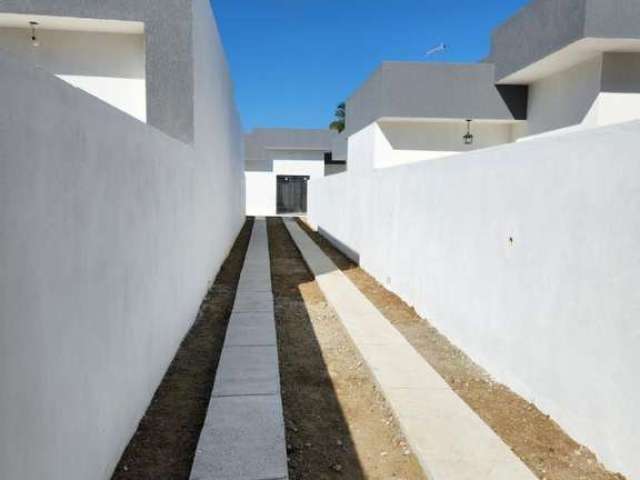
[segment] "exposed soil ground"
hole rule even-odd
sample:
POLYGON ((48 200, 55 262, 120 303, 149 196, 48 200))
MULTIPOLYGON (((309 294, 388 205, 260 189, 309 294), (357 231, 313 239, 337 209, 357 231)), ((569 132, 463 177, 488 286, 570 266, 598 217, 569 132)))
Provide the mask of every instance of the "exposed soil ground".
POLYGON ((386 403, 375 386, 372 376, 336 315, 322 294, 280 219, 269 219, 268 224, 273 288, 278 336, 281 380, 289 459, 290 480, 357 479, 387 480, 391 479, 420 480, 425 478, 416 459, 408 447, 386 403))
POLYGON ((624 480, 624 476, 609 472, 599 463, 593 453, 573 440, 550 418, 533 405, 511 391, 506 386, 493 382, 489 375, 437 330, 397 296, 389 291, 335 248, 323 236, 311 231, 304 223, 298 222, 332 260, 447 382, 452 388, 511 448, 540 479, 549 480, 624 480))
POLYGON ((198 440, 206 415, 216 371, 222 348, 230 314, 232 310, 238 281, 250 237, 253 221, 248 219, 201 307, 200 313, 193 327, 185 338, 128 447, 125 451, 111 480, 188 480, 192 465, 198 440))

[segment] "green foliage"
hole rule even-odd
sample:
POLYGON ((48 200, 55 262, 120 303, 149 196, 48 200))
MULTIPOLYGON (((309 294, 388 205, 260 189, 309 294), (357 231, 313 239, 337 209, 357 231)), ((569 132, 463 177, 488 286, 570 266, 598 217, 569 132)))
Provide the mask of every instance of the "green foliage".
POLYGON ((342 101, 337 107, 334 115, 336 119, 331 123, 329 127, 331 130, 335 130, 340 133, 345 130, 346 122, 346 103, 342 101))

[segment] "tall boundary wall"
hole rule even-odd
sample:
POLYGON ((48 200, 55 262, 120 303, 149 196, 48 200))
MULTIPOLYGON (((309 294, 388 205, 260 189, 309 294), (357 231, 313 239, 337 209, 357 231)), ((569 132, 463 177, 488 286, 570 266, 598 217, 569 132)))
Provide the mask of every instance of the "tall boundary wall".
POLYGON ((393 168, 373 169, 375 156, 389 154, 380 150, 375 123, 349 139, 349 172, 309 182, 309 221, 379 281, 410 304, 494 376, 551 415, 569 434, 595 451, 606 466, 634 478, 640 478, 640 408, 640 383, 637 368, 640 363, 640 294, 640 163, 637 146, 640 135, 640 121, 514 144, 393 168))
POLYGON ((52 76, 40 68, 20 62, 0 51, 0 479, 88 480, 109 478, 182 340, 195 319, 201 302, 244 221, 242 133, 233 98, 233 89, 208 0, 193 0, 194 90, 194 143, 180 142, 52 76))

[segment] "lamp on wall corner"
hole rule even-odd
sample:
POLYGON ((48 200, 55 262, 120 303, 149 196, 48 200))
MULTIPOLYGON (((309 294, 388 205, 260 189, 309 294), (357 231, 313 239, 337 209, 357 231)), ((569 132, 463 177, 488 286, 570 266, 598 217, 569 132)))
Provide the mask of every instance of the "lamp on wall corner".
POLYGON ((463 138, 465 146, 466 145, 472 145, 474 141, 474 137, 472 133, 471 132, 471 124, 472 120, 470 119, 466 119, 467 125, 467 132, 464 136, 463 138))
POLYGON ((35 21, 31 21, 30 23, 32 34, 32 38, 31 36, 32 42, 32 46, 34 47, 38 47, 40 46, 40 42, 37 36, 37 28, 39 25, 39 23, 35 21))

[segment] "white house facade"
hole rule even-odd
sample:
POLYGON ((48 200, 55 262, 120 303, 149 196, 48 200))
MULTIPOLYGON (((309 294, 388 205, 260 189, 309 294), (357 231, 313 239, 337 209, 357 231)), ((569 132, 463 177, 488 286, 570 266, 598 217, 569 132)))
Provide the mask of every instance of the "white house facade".
POLYGON ((347 117, 345 134, 349 140, 349 168, 368 168, 359 164, 359 149, 364 148, 380 153, 388 151, 391 155, 375 154, 373 168, 383 168, 428 159, 435 159, 453 154, 512 142, 524 134, 526 115, 527 88, 518 86, 495 86, 495 66, 490 64, 437 64, 410 62, 385 62, 347 102, 347 117), (473 134, 473 141, 464 141, 466 133, 473 134))
POLYGON ((636 2, 615 2, 604 4, 595 0, 539 0, 530 4, 493 33, 491 53, 487 59, 478 64, 445 64, 398 62, 385 62, 347 102, 347 123, 346 134, 349 139, 349 168, 359 168, 363 156, 373 159, 373 168, 395 166, 535 138, 541 135, 553 135, 640 119, 640 28, 636 21, 640 8, 636 2), (370 149, 375 155, 366 155, 370 149))
POLYGON ((257 129, 245 136, 246 211, 249 216, 270 216, 282 214, 299 214, 307 212, 307 183, 310 179, 319 178, 344 171, 346 167, 346 160, 334 159, 333 151, 344 154, 346 150, 341 144, 340 136, 329 130, 277 129, 257 129))

